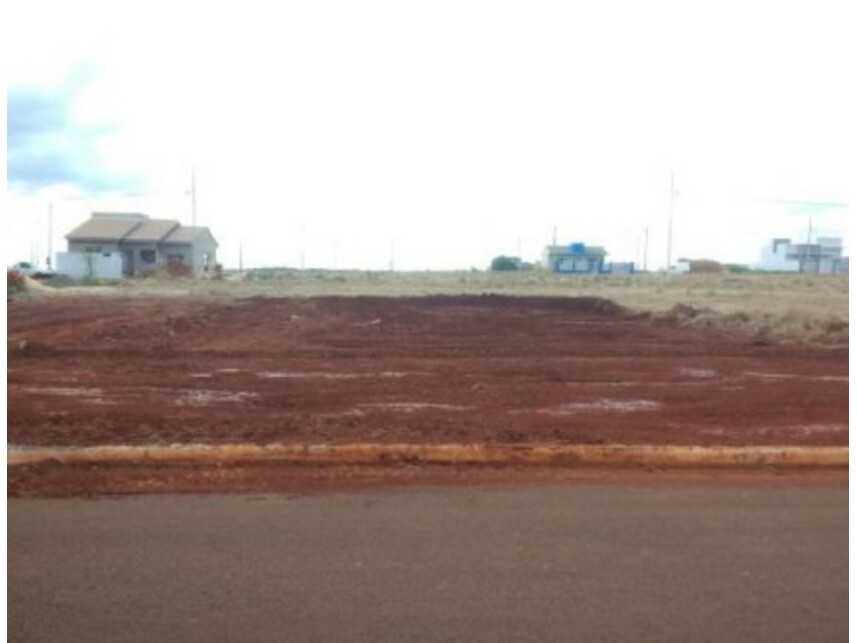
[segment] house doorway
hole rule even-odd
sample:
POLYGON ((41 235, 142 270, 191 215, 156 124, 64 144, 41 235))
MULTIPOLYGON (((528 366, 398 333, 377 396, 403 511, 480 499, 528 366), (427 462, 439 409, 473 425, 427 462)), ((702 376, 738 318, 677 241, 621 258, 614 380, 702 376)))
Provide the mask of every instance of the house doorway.
POLYGON ((129 277, 134 275, 135 267, 134 254, 134 250, 123 250, 123 274, 129 277))

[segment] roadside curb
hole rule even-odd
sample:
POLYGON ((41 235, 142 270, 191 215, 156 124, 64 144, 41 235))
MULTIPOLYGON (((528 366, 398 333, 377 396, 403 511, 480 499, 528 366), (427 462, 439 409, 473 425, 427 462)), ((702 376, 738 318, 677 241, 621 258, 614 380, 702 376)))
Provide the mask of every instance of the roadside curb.
POLYGON ((848 468, 848 447, 762 446, 738 447, 710 447, 671 445, 654 445, 438 444, 429 445, 360 443, 336 445, 325 444, 271 445, 242 444, 220 445, 195 444, 74 447, 7 447, 7 463, 9 467, 39 464, 202 464, 275 463, 298 465, 371 465, 406 464, 495 465, 532 465, 570 467, 599 466, 608 467, 711 468, 748 468, 771 467, 794 468, 848 468))

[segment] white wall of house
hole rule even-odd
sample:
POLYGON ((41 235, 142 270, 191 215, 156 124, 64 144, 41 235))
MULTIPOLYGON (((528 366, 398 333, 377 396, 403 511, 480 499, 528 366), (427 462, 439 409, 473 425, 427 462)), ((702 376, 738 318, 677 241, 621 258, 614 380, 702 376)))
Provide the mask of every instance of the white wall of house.
POLYGON ((197 276, 203 276, 206 272, 206 266, 208 267, 208 271, 213 273, 214 267, 217 262, 217 244, 211 235, 202 235, 194 242, 193 249, 193 258, 194 274, 197 276))
POLYGON ((163 254, 156 243, 152 242, 122 242, 121 249, 126 256, 126 270, 132 274, 144 274, 157 271, 164 265, 165 261, 163 254), (129 253, 131 264, 127 265, 129 253))
POLYGON ((762 249, 761 260, 757 266, 761 270, 767 271, 788 272, 800 272, 800 262, 795 259, 790 259, 786 257, 790 247, 790 243, 782 243, 774 244, 773 242, 768 244, 762 249))
POLYGON ((161 250, 168 273, 179 276, 195 274, 194 268, 194 258, 193 247, 190 245, 162 245, 161 250), (181 268, 179 272, 171 272, 177 268, 181 268), (183 272, 186 268, 187 273, 183 272))
POLYGON ((68 252, 73 253, 115 253, 120 251, 119 241, 100 241, 70 240, 68 243, 68 252))
POLYGON ((206 260, 207 260, 211 269, 216 261, 216 246, 209 247, 208 245, 195 242, 193 245, 189 244, 177 244, 171 245, 165 244, 160 247, 164 258, 165 265, 169 264, 171 260, 176 262, 180 262, 188 266, 194 276, 201 276, 205 274, 206 260))
POLYGON ((584 273, 597 272, 599 260, 586 257, 563 257, 557 261, 557 272, 584 273))
POLYGON ((208 272, 213 272, 217 259, 216 255, 217 247, 213 240, 209 241, 204 238, 195 242, 193 251, 194 264, 194 274, 197 276, 203 276, 206 272, 206 267, 208 267, 208 272))
POLYGON ((56 272, 76 279, 94 278, 99 279, 121 279, 123 275, 123 260, 120 252, 101 252, 97 253, 75 252, 59 252, 57 256, 56 272))

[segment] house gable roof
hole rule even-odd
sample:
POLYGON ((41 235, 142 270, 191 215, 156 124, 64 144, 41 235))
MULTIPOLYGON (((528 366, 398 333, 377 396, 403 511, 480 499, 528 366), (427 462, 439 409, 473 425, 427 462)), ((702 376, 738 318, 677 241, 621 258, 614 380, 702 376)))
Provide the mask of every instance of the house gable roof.
POLYGON ((83 223, 66 235, 67 240, 119 241, 140 225, 140 221, 127 218, 93 217, 83 223))
POLYGON ((177 220, 159 219, 150 219, 147 215, 127 213, 104 213, 96 212, 86 221, 65 236, 70 241, 87 241, 129 243, 153 243, 175 245, 191 245, 199 241, 208 241, 216 247, 219 246, 208 228, 200 226, 182 226, 177 220))
POLYGON ((162 240, 180 226, 179 222, 174 220, 150 219, 142 223, 127 234, 122 240, 128 242, 157 242, 162 240))
POLYGON ((203 237, 208 237, 215 247, 218 245, 208 227, 198 226, 180 226, 172 230, 167 237, 162 240, 163 243, 176 245, 185 244, 191 244, 203 237))

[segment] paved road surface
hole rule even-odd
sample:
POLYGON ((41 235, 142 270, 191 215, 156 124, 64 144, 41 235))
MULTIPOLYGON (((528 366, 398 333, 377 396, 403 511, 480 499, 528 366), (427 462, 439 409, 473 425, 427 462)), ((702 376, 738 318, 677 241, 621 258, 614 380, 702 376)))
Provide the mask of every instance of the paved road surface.
POLYGON ((298 497, 276 496, 143 497, 91 500, 10 500, 8 506, 9 570, 8 629, 11 641, 730 641, 846 641, 848 622, 848 521, 846 488, 674 488, 570 487, 547 489, 402 491, 298 497))

